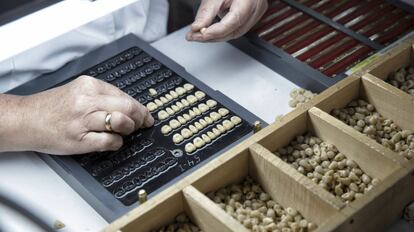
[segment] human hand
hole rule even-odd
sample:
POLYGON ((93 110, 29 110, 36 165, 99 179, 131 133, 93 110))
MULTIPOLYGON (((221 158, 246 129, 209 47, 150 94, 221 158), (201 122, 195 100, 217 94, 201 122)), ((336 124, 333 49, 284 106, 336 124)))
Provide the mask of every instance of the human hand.
POLYGON ((109 84, 91 77, 83 76, 67 84, 41 93, 23 98, 23 106, 25 110, 25 119, 26 125, 22 128, 27 128, 26 146, 31 150, 54 154, 80 154, 94 151, 117 150, 123 145, 122 135, 126 135, 131 133, 141 127, 149 127, 153 125, 154 121, 147 108, 134 99, 117 88, 109 84), (113 114, 110 121, 113 133, 106 132, 105 123, 105 118, 108 113, 113 114))
POLYGON ((191 31, 186 34, 186 39, 190 41, 209 42, 216 42, 225 41, 237 38, 243 35, 250 30, 250 28, 254 26, 266 11, 268 6, 267 0, 203 0, 199 8, 194 22, 191 26, 191 31), (217 15, 221 18, 220 22, 212 24, 213 20, 217 15))

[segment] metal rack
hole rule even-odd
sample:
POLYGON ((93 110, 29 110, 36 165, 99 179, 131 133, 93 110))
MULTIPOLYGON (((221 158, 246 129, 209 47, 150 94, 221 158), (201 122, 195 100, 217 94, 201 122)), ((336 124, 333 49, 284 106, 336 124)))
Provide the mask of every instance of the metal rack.
POLYGON ((383 0, 377 1, 370 0, 358 1, 354 0, 344 1, 320 0, 274 0, 269 2, 269 8, 261 20, 246 36, 231 43, 265 64, 274 70, 302 87, 318 92, 323 90, 347 76, 346 71, 371 55, 383 49, 408 33, 414 28, 414 17, 410 12, 411 8, 397 1, 387 1, 383 0))

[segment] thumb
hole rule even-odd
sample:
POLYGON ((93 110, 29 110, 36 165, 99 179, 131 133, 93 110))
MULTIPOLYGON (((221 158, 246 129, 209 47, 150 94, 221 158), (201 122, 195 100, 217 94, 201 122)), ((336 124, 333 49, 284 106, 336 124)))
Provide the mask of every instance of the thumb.
POLYGON ((223 2, 222 0, 203 0, 201 3, 196 15, 195 20, 191 26, 191 31, 196 32, 200 31, 203 27, 208 27, 212 23, 214 19, 218 14, 220 9, 223 2))

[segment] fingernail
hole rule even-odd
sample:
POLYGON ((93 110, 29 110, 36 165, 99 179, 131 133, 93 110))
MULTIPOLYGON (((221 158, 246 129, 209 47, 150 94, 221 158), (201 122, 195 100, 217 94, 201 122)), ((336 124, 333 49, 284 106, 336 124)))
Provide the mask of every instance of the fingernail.
POLYGON ((186 33, 186 40, 191 41, 192 41, 192 37, 190 33, 190 31, 187 35, 186 33))
POLYGON ((153 126, 154 122, 154 119, 151 114, 148 114, 147 118, 146 116, 146 120, 144 124, 145 127, 149 127, 153 126))
POLYGON ((192 40, 203 40, 203 35, 199 33, 200 34, 195 34, 192 36, 192 40))

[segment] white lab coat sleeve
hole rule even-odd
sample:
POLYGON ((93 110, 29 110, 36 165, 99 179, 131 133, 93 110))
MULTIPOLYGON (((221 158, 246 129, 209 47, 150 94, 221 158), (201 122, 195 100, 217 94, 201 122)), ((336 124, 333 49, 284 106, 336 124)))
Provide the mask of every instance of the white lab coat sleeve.
POLYGON ((111 42, 127 34, 132 33, 147 41, 153 41, 158 39, 166 34, 168 13, 168 5, 167 0, 141 0, 112 13, 55 38, 52 39, 47 42, 4 61, 0 63, 0 92, 4 92, 33 79, 43 74, 51 72, 58 69, 67 63, 101 46, 111 42))

